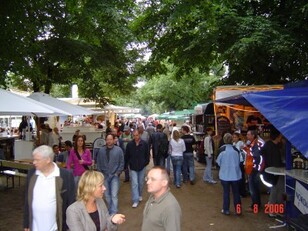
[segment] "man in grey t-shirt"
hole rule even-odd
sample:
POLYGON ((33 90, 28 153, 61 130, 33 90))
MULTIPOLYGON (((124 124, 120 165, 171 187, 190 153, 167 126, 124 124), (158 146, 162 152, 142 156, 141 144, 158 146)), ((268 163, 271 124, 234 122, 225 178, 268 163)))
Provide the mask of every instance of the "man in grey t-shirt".
POLYGON ((160 166, 156 166, 148 172, 147 179, 147 191, 151 194, 146 204, 143 212, 143 216, 142 231, 162 231, 166 230, 171 231, 181 231, 181 217, 182 215, 180 206, 178 202, 174 196, 170 191, 169 186, 169 176, 165 168, 160 166))

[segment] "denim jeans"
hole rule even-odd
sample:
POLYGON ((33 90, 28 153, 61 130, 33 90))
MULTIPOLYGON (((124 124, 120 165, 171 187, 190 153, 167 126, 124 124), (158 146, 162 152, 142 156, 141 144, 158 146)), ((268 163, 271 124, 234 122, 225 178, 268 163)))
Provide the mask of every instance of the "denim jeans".
POLYGON ((242 162, 240 163, 241 175, 242 177, 240 181, 239 182, 239 186, 240 194, 242 197, 246 197, 248 194, 246 187, 246 175, 244 166, 242 162))
POLYGON ((77 195, 78 186, 80 178, 80 176, 74 176, 75 192, 75 195, 77 195))
POLYGON ((230 186, 232 189, 233 199, 234 209, 235 207, 235 212, 240 213, 241 211, 241 202, 239 190, 239 181, 227 181, 221 180, 221 182, 223 189, 223 209, 225 212, 230 211, 229 206, 230 208, 230 186))
POLYGON ((124 179, 125 181, 129 181, 129 169, 128 166, 125 170, 124 168, 124 172, 125 176, 124 179))
POLYGON ((260 188, 260 179, 259 172, 253 170, 251 174, 248 176, 249 188, 250 193, 252 201, 251 206, 252 209, 256 204, 258 207, 259 210, 260 208, 261 203, 260 188))
POLYGON ((171 162, 171 155, 168 155, 167 159, 166 157, 166 169, 169 174, 171 174, 169 173, 174 170, 173 169, 171 162))
POLYGON ((158 156, 153 158, 154 166, 160 166, 164 167, 165 165, 165 157, 161 156, 158 156))
POLYGON ((146 167, 145 167, 140 171, 138 171, 130 170, 131 183, 132 201, 134 203, 139 203, 139 197, 143 196, 142 195, 143 188, 145 179, 145 171, 146 167))
POLYGON ((172 163, 173 167, 174 177, 174 182, 176 186, 181 185, 181 170, 183 163, 183 156, 171 156, 172 163))
POLYGON ((206 154, 206 166, 203 177, 203 181, 205 181, 209 182, 213 181, 212 172, 212 160, 213 156, 212 154, 212 158, 209 158, 206 154))
POLYGON ((192 181, 195 179, 195 175, 194 158, 193 153, 184 153, 183 156, 183 181, 185 181, 185 183, 188 179, 188 174, 189 176, 190 181, 192 181), (188 172, 189 169, 189 174, 188 172))
POLYGON ((104 178, 105 176, 104 184, 106 188, 106 190, 104 194, 108 205, 108 210, 110 215, 115 214, 118 212, 118 195, 120 183, 119 182, 119 176, 115 175, 105 175, 104 178))

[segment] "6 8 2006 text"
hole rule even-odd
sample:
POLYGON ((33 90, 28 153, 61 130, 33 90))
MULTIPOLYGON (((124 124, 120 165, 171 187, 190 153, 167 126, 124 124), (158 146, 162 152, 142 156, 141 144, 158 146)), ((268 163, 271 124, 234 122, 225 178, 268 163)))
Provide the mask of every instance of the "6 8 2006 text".
POLYGON ((278 214, 283 214, 284 212, 284 204, 265 204, 264 211, 265 214, 271 214, 275 213, 278 214))

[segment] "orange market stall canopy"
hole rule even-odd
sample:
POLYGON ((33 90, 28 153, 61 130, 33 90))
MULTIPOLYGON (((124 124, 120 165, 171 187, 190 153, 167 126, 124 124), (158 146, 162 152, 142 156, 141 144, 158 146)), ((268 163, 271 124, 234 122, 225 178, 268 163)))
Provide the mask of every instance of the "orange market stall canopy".
POLYGON ((235 103, 245 105, 251 104, 263 114, 283 135, 288 141, 285 146, 286 152, 286 163, 284 172, 286 176, 285 181, 286 199, 285 218, 286 222, 301 228, 300 230, 308 230, 303 227, 305 222, 308 219, 302 215, 307 213, 308 185, 307 170, 292 168, 294 167, 291 152, 291 144, 306 158, 308 158, 308 136, 307 132, 308 126, 308 81, 304 81, 299 83, 285 85, 285 89, 273 91, 244 93, 242 94, 224 99, 220 99, 219 101, 225 103, 235 103))
POLYGON ((306 132, 308 129, 308 87, 300 87, 298 88, 288 88, 281 90, 258 92, 243 93, 243 94, 219 100, 219 102, 228 103, 233 103, 245 105, 251 104, 267 118, 304 156, 308 159, 308 133, 306 132))
POLYGON ((215 88, 213 97, 214 101, 215 119, 215 123, 216 133, 221 134, 225 132, 230 132, 234 130, 243 131, 247 131, 248 128, 254 124, 258 126, 263 126, 264 124, 268 124, 268 122, 256 108, 248 102, 246 104, 228 103, 225 102, 225 99, 236 98, 236 97, 245 93, 252 92, 268 91, 279 90, 283 89, 284 85, 267 85, 245 86, 239 86, 236 85, 232 86, 219 86, 215 88))

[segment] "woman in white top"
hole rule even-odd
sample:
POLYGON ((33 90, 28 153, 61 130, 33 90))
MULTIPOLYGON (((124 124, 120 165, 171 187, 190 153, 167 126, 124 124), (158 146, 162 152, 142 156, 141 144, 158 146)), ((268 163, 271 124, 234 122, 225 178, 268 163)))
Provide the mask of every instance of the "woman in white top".
POLYGON ((171 141, 170 139, 169 147, 169 151, 171 154, 171 158, 173 167, 174 177, 174 181, 177 188, 180 188, 181 186, 181 170, 183 162, 183 153, 186 149, 185 145, 184 140, 180 138, 180 135, 178 130, 175 130, 173 133, 171 141))

